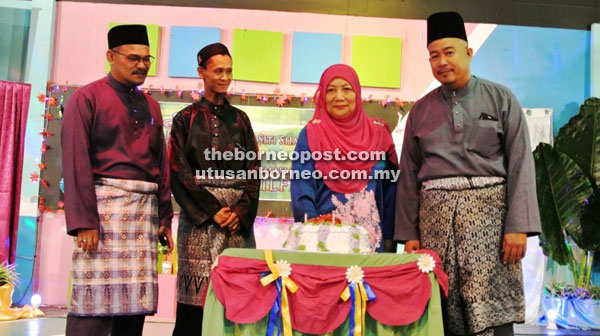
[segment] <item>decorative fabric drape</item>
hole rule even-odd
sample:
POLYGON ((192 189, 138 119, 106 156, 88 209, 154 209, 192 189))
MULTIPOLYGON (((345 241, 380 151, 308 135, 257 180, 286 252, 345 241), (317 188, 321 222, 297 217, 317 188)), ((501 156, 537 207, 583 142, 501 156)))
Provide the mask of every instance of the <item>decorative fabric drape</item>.
POLYGON ((0 81, 0 157, 2 161, 0 168, 0 212, 0 262, 7 260, 14 263, 14 254, 16 243, 19 214, 20 193, 26 125, 31 91, 31 86, 28 84, 0 81))
MULTIPOLYGON (((340 295, 348 284, 346 276, 347 267, 325 266, 291 263, 291 278, 299 288, 295 293, 288 295, 292 327, 295 331, 312 334, 323 334, 332 332, 346 320, 351 308, 351 301, 340 301, 340 295)), ((376 297, 374 301, 367 303, 366 312, 377 321, 388 326, 400 326, 412 323, 419 319, 424 313, 433 290, 439 289, 432 288, 428 273, 420 271, 417 260, 403 264, 375 267, 364 267, 364 280, 368 282, 376 297)), ((212 289, 217 299, 225 308, 226 318, 234 323, 245 324, 254 323, 268 315, 277 294, 275 286, 263 286, 260 281, 261 275, 269 269, 265 261, 221 255, 212 274, 212 289)), ((432 255, 435 267, 431 270, 435 273, 442 292, 446 297, 448 288, 447 276, 441 269, 441 262, 435 252, 420 249, 419 253, 432 255)))

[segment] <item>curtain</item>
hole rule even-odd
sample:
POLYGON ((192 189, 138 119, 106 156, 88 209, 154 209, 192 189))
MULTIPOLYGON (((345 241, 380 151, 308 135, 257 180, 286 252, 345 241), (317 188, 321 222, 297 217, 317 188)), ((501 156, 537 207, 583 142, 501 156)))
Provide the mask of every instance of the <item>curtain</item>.
POLYGON ((0 210, 0 262, 9 261, 14 263, 14 254, 16 245, 19 214, 20 193, 26 124, 31 91, 31 86, 28 84, 0 81, 0 210))

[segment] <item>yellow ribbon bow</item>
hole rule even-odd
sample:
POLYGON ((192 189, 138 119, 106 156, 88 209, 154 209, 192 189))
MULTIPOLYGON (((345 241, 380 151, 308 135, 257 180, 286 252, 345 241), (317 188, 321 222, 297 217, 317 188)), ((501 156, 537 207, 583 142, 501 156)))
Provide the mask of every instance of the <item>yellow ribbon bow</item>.
MULTIPOLYGON (((276 266, 273 261, 272 250, 265 250, 264 253, 266 262, 271 273, 268 275, 260 279, 261 285, 266 286, 281 277, 282 279, 281 302, 281 311, 283 323, 283 332, 284 336, 292 336, 292 329, 290 315, 289 305, 286 288, 292 293, 294 293, 298 290, 298 286, 294 282, 289 276, 291 268, 286 272, 279 272, 282 270, 276 266)), ((277 263, 283 265, 287 264, 289 268, 289 264, 285 262, 280 261, 277 263)))

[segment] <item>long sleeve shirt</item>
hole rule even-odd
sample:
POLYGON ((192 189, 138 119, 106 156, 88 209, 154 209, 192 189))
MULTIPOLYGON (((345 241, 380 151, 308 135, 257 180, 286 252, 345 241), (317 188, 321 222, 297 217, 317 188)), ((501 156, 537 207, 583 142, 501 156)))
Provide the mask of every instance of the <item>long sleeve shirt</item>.
POLYGON ((133 87, 129 87, 117 81, 110 75, 78 89, 68 101, 63 115, 61 136, 63 173, 65 188, 65 210, 67 230, 70 235, 76 235, 77 229, 100 229, 100 224, 95 189, 95 180, 100 177, 146 181, 158 184, 158 202, 160 225, 170 227, 173 214, 169 184, 169 173, 163 129, 163 123, 158 102, 133 87))
MULTIPOLYGON (((209 149, 222 153, 229 151, 233 152, 235 148, 247 152, 252 151, 258 154, 258 145, 248 117, 244 112, 232 106, 226 101, 221 105, 213 104, 204 99, 187 107, 174 116, 171 131, 169 150, 169 158, 172 177, 171 185, 174 196, 189 221, 197 226, 206 225, 212 222, 212 217, 223 207, 217 199, 201 184, 197 183, 196 172, 205 172, 210 169, 214 171, 258 171, 260 163, 257 157, 253 160, 245 158, 241 160, 212 160, 205 155, 205 150, 209 149)), ((231 209, 240 220, 242 228, 248 232, 252 233, 252 226, 257 212, 260 187, 260 179, 245 179, 244 191, 241 198, 231 209)))
POLYGON ((453 90, 443 87, 435 89, 415 103, 409 114, 405 132, 400 163, 401 172, 397 187, 395 231, 395 240, 406 240, 419 239, 418 224, 420 183, 427 180, 457 176, 497 176, 506 178, 507 188, 505 233, 525 232, 531 235, 540 233, 540 223, 536 192, 534 163, 525 119, 518 101, 508 88, 492 82, 472 76, 468 84, 459 89, 453 90))

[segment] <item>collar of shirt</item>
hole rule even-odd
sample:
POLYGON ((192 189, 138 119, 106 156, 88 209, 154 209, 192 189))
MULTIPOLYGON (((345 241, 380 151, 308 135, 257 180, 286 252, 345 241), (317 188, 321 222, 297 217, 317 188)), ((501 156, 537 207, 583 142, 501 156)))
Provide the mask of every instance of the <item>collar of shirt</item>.
POLYGON ((232 109, 228 108, 231 106, 227 99, 224 98, 223 102, 224 103, 220 105, 214 104, 206 99, 204 96, 201 100, 201 105, 206 107, 209 111, 220 119, 226 122, 233 120, 233 114, 232 109))
POLYGON ((118 81, 109 73, 107 76, 109 85, 115 89, 115 90, 126 93, 134 93, 136 89, 136 86, 129 86, 122 83, 118 81))
POLYGON ((454 98, 459 100, 465 96, 473 90, 478 80, 477 77, 472 75, 467 85, 465 85, 462 87, 454 90, 446 87, 442 85, 441 90, 443 98, 448 102, 454 98))

